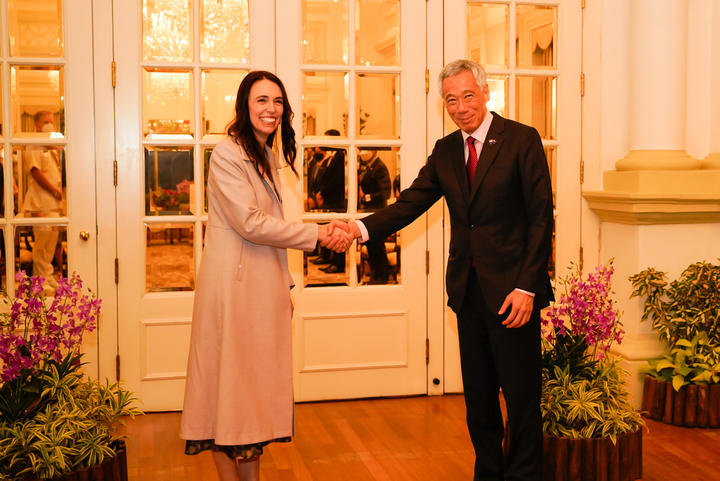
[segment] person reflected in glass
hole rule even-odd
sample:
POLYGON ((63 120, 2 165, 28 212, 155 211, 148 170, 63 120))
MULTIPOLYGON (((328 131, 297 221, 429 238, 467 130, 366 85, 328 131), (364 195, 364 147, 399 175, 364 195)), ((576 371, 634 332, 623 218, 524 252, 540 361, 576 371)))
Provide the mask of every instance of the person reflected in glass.
MULTIPOLYGON (((24 152, 24 167, 27 174, 27 190, 24 196, 23 210, 28 217, 59 217, 63 214, 62 190, 61 154, 58 148, 51 146, 28 145, 24 152)), ((54 226, 46 225, 34 225, 33 230, 34 241, 32 253, 33 259, 33 270, 32 275, 45 278, 45 295, 53 295, 57 286, 57 281, 54 275, 54 267, 52 263, 55 254, 59 232, 54 226)), ((55 131, 53 113, 42 109, 33 116, 35 131, 39 133, 50 133, 55 131)))
POLYGON ((186 441, 185 454, 211 450, 220 481, 251 481, 259 479, 259 457, 268 443, 290 441, 294 430, 291 347, 291 319, 293 309, 290 292, 293 281, 288 269, 287 248, 313 251, 318 242, 326 248, 342 250, 349 246, 351 240, 339 230, 332 236, 333 224, 321 225, 284 220, 278 162, 271 146, 277 134, 282 138, 281 159, 295 172, 294 162, 297 148, 291 123, 293 114, 282 81, 269 71, 253 71, 242 80, 237 93, 234 119, 227 128, 227 137, 214 147, 210 160, 208 179, 208 220, 203 255, 198 274, 194 303, 184 405, 179 436, 186 441))
MULTIPOLYGON (((315 208, 323 211, 345 211, 346 207, 345 186, 345 150, 327 147, 322 149, 323 157, 318 166, 315 182, 315 208)), ((327 249, 320 249, 320 255, 313 262, 319 264, 326 264, 319 269, 328 274, 345 273, 345 253, 333 252, 327 249)), ((323 133, 327 136, 340 136, 340 132, 336 129, 330 129, 323 133)))
POLYGON ((399 196, 401 191, 400 180, 400 174, 396 174, 396 176, 394 177, 392 185, 393 185, 393 195, 391 201, 391 202, 395 202, 399 196))
MULTIPOLYGON (((376 150, 364 150, 359 153, 359 170, 358 175, 359 183, 358 192, 360 211, 374 211, 386 207, 391 194, 391 182, 388 170, 385 164, 380 158, 376 150)), ((386 284, 389 276, 389 263, 384 239, 370 240, 364 244, 366 245, 369 265, 371 271, 369 284, 386 284)))
POLYGON ((325 152, 323 148, 315 146, 308 156, 306 174, 306 210, 309 211, 317 209, 316 197, 318 190, 317 182, 319 169, 325 157, 325 152))
MULTIPOLYGON (((315 188, 315 205, 317 209, 327 211, 344 211, 346 207, 345 194, 345 149, 325 148, 325 152, 323 158, 320 162, 318 167, 315 188)), ((340 132, 335 129, 330 129, 325 132, 325 136, 340 136, 340 132)))

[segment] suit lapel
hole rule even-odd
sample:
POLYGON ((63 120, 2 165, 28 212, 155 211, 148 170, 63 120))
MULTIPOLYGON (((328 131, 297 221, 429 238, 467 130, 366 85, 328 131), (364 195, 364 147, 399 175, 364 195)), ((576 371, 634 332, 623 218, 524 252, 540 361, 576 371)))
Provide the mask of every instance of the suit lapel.
POLYGON ((453 138, 450 144, 452 150, 450 156, 453 170, 457 178, 458 184, 466 201, 469 197, 469 192, 468 179, 464 151, 463 138, 460 130, 458 130, 453 134, 453 138))
POLYGON ((489 169, 495 160, 503 141, 504 119, 497 115, 493 114, 493 119, 489 129, 479 157, 477 166, 469 196, 469 200, 472 201, 489 169))

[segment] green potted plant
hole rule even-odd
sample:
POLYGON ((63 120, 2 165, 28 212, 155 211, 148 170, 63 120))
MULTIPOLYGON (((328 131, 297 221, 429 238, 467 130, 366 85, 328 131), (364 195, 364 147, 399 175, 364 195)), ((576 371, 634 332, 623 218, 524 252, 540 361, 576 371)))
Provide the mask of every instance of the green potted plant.
POLYGON ((4 291, 1 296, 6 308, 0 315, 0 479, 26 480, 47 479, 127 480, 123 442, 115 432, 123 416, 139 414, 131 394, 118 384, 102 383, 85 377, 80 368, 82 355, 79 351, 84 333, 95 329, 100 313, 101 301, 85 290, 79 277, 59 278, 54 298, 50 299, 44 295, 44 278, 28 277, 22 272, 16 276, 16 297, 12 300, 4 291))
POLYGON ((635 289, 630 296, 644 298, 643 320, 650 320, 661 341, 667 344, 668 352, 663 359, 649 361, 644 382, 642 408, 653 419, 680 426, 720 427, 720 266, 705 262, 698 262, 687 267, 678 279, 668 284, 666 274, 653 268, 646 269, 629 278, 635 289))
POLYGON ((585 278, 577 267, 571 266, 571 274, 558 280, 558 298, 543 315, 543 391, 541 403, 543 421, 545 461, 543 479, 547 481, 559 479, 613 479, 624 481, 639 479, 642 473, 641 445, 643 420, 630 403, 624 384, 625 371, 620 368, 618 361, 607 354, 612 344, 621 342, 623 333, 619 312, 611 295, 611 279, 614 269, 611 263, 599 266, 585 278))

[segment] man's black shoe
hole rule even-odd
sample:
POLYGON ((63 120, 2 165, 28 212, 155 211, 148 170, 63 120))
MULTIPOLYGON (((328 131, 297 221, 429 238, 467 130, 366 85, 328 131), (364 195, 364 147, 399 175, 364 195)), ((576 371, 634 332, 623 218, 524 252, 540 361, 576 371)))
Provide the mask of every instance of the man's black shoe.
POLYGON ((330 265, 326 267, 320 267, 320 270, 326 273, 341 273, 345 270, 334 265, 330 265))

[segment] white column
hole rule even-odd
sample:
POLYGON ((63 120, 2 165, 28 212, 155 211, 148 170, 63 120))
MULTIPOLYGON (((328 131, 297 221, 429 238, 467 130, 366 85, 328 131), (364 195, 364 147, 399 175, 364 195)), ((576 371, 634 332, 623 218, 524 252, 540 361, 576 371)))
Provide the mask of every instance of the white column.
POLYGON ((709 21, 710 38, 708 44, 703 47, 710 51, 709 57, 709 70, 710 86, 708 97, 705 102, 709 107, 709 154, 703 161, 703 169, 720 169, 720 0, 711 0, 707 2, 700 0, 696 0, 707 6, 706 14, 710 20, 709 21))
POLYGON ((631 150, 645 150, 649 149, 680 150, 685 148, 685 76, 687 41, 687 23, 688 7, 687 0, 632 0, 631 4, 631 36, 630 41, 631 63, 631 150))
POLYGON ((688 40, 687 53, 688 57, 687 80, 687 152, 694 157, 703 160, 702 169, 720 169, 720 0, 689 0, 688 21, 688 40))
POLYGON ((710 151, 711 134, 710 136, 711 112, 712 79, 711 74, 713 49, 711 48, 713 35, 712 28, 712 3, 705 0, 689 0, 688 17, 687 70, 687 93, 686 97, 687 105, 686 125, 687 139, 687 152, 694 157, 700 159, 705 158, 710 151))
POLYGON ((616 170, 683 170, 700 168, 700 162, 685 154, 686 104, 686 81, 688 30, 688 0, 633 0, 630 4, 631 33, 630 38, 630 154, 616 163, 616 170))

